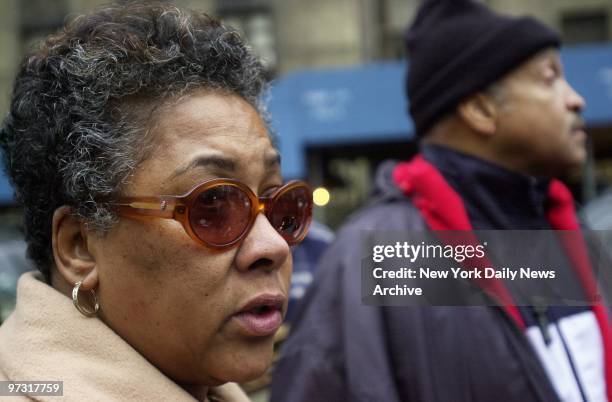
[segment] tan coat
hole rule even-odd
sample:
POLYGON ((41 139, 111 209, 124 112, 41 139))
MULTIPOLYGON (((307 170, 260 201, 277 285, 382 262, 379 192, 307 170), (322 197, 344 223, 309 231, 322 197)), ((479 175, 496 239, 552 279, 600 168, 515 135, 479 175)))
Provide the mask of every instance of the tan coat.
MULTIPOLYGON (((18 281, 16 310, 0 328, 0 380, 23 381, 63 381, 63 398, 39 396, 34 399, 53 401, 63 400, 70 401, 195 401, 193 397, 163 374, 99 319, 85 317, 76 310, 71 300, 46 284, 38 273, 31 272, 23 275, 18 281)), ((249 402, 247 397, 234 383, 213 389, 214 394, 225 402, 249 402)))

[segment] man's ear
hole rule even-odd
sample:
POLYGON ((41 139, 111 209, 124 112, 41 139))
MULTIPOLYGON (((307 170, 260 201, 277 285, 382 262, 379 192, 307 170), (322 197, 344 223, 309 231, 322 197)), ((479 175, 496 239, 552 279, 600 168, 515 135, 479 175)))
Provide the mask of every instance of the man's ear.
POLYGON ((73 211, 71 207, 63 206, 55 210, 52 222, 52 247, 55 265, 57 270, 60 275, 72 288, 78 281, 83 281, 81 289, 87 290, 96 288, 98 283, 98 272, 95 260, 88 247, 88 236, 91 235, 87 229, 85 224, 73 211))
POLYGON ((495 133, 497 126, 496 126, 498 110, 498 106, 491 97, 481 93, 477 93, 462 101, 458 106, 457 113, 464 122, 467 125, 475 131, 490 137, 495 133))

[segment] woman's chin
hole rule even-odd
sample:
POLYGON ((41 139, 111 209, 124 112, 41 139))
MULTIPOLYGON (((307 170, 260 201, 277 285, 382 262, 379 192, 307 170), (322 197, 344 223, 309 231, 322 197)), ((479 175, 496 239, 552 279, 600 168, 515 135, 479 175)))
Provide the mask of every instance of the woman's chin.
POLYGON ((233 373, 228 377, 228 381, 243 383, 251 381, 256 379, 260 377, 265 374, 270 367, 272 362, 272 356, 268 357, 270 358, 259 361, 250 363, 246 363, 241 367, 237 367, 233 373))
POLYGON ((220 358, 214 368, 214 372, 210 374, 209 379, 211 379, 216 383, 209 385, 216 386, 228 382, 245 383, 256 379, 264 375, 271 365, 273 360, 273 343, 271 341, 254 345, 250 345, 239 351, 234 350, 230 355, 220 358))

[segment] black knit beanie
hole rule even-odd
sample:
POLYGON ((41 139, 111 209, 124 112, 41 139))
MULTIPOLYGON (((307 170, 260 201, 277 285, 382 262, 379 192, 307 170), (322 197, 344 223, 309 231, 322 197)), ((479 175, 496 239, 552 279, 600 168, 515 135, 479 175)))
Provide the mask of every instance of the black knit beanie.
POLYGON ((513 17, 496 14, 479 2, 472 0, 424 0, 406 36, 409 65, 406 88, 410 106, 410 113, 415 125, 417 136, 421 137, 441 117, 454 110, 462 99, 485 88, 499 79, 538 51, 548 47, 558 47, 561 41, 556 33, 535 19, 528 17, 513 17))

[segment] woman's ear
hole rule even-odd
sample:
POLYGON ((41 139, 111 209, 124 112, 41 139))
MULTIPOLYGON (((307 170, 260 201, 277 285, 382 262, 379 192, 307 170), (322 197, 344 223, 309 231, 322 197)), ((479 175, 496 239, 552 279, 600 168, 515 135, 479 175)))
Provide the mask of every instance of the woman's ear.
POLYGON ((467 98, 458 105, 458 114, 463 121, 467 125, 475 131, 484 135, 489 136, 495 134, 497 126, 496 124, 498 111, 498 106, 492 98, 482 93, 477 93, 467 98))
POLYGON ((54 260, 57 271, 62 278, 72 287, 79 281, 82 281, 81 289, 85 290, 94 289, 98 283, 98 272, 95 259, 89 249, 87 238, 90 234, 81 218, 76 215, 70 207, 66 206, 62 206, 55 210, 52 222, 52 247, 54 260))

